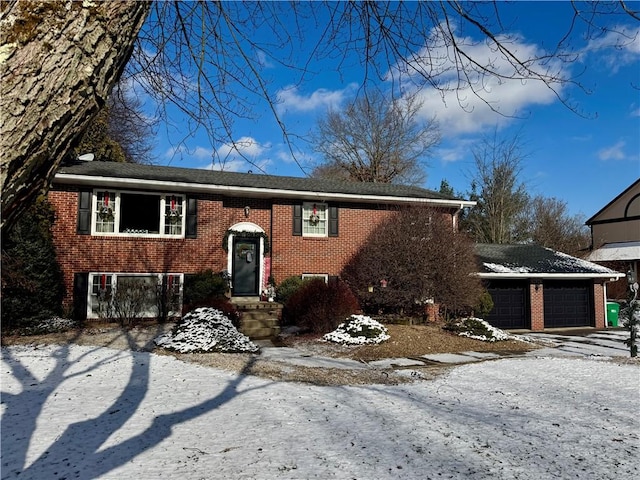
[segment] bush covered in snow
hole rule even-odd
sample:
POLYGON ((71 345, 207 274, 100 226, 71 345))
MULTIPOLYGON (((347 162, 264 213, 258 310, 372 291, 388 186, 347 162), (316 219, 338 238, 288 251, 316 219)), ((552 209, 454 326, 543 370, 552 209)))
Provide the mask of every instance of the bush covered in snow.
POLYGON ((390 339, 385 326, 367 316, 361 315, 351 315, 345 322, 341 324, 333 331, 323 336, 324 340, 342 344, 353 345, 378 344, 390 339))
POLYGON ((256 353, 259 349, 248 337, 238 331, 229 319, 220 310, 205 307, 196 309, 186 314, 183 318, 171 331, 156 337, 154 341, 157 346, 182 353, 223 352, 230 353, 256 353))
POLYGON ((458 333, 458 335, 489 342, 508 340, 512 338, 510 335, 503 331, 492 326, 484 320, 477 318, 464 318, 466 319, 457 320, 447 325, 445 328, 458 333))
POLYGON ((22 325, 19 329, 20 335, 39 335, 62 332, 76 328, 79 326, 76 321, 59 317, 53 317, 51 318, 42 320, 36 323, 26 324, 22 325))

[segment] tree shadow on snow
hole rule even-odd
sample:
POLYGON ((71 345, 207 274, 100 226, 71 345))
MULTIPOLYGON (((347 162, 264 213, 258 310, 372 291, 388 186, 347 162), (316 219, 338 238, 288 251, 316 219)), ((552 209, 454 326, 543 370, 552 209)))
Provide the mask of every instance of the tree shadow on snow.
MULTIPOLYGON (((1 439, 2 478, 38 478, 41 473, 46 472, 58 478, 95 478, 125 464, 143 452, 157 445, 170 436, 173 427, 216 409, 239 395, 238 388, 253 366, 256 357, 251 357, 240 374, 233 378, 219 394, 194 406, 167 414, 156 416, 150 426, 136 436, 102 450, 99 449, 107 440, 133 417, 147 394, 150 378, 150 353, 134 351, 141 349, 129 332, 124 332, 131 351, 113 350, 113 354, 101 358, 85 369, 77 370, 76 365, 91 358, 101 347, 89 350, 76 359, 72 359, 69 344, 58 346, 44 361, 53 361, 53 365, 41 380, 37 377, 13 355, 10 349, 3 348, 3 360, 12 370, 5 373, 20 383, 21 388, 19 393, 2 392, 2 405, 3 409, 1 439), (39 419, 46 402, 63 383, 74 378, 86 376, 112 362, 120 361, 124 358, 130 359, 131 370, 127 384, 115 400, 98 416, 69 425, 38 458, 26 466, 28 450, 35 434, 39 419), (89 467, 91 474, 83 473, 83 467, 89 467)), ((141 350, 150 350, 149 345, 144 345, 141 350)), ((242 392, 246 393, 261 387, 256 387, 242 392)), ((32 354, 39 355, 36 348, 32 354)))

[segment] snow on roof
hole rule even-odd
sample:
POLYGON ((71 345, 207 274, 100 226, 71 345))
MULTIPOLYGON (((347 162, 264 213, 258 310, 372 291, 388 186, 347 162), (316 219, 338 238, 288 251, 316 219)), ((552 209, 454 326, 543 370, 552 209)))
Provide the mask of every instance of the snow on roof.
POLYGON ((597 273, 603 273, 608 274, 616 272, 608 268, 583 259, 577 258, 561 252, 557 252, 550 249, 546 249, 555 254, 556 259, 552 263, 560 269, 570 269, 581 270, 597 273))
POLYGON ((614 277, 621 276, 618 272, 594 263, 534 244, 477 244, 475 250, 481 264, 481 274, 515 274, 523 277, 532 276, 557 276, 561 275, 578 276, 586 278, 608 276, 614 277))
POLYGON ((487 263, 483 263, 484 267, 491 271, 495 273, 530 273, 530 269, 525 267, 511 266, 502 265, 493 263, 487 263))

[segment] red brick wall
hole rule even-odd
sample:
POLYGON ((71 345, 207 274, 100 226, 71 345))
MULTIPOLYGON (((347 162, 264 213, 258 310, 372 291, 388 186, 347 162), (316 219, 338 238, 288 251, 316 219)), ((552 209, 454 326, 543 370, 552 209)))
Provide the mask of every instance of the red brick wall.
POLYGON ((531 327, 531 331, 540 331, 544 330, 544 291, 543 284, 532 281, 529 286, 530 292, 531 327))
POLYGON ((593 290, 593 295, 595 306, 594 310, 595 320, 595 328, 606 328, 606 308, 604 296, 604 289, 602 284, 596 283, 594 281, 593 290))
POLYGON ((293 224, 292 204, 273 204, 274 217, 272 251, 272 272, 278 283, 290 276, 305 273, 312 273, 334 275, 339 275, 343 267, 374 230, 379 225, 392 214, 390 210, 373 206, 354 205, 350 206, 340 205, 338 215, 339 233, 337 237, 327 237, 317 238, 292 235, 293 224))
POLYGON ((78 272, 175 273, 194 273, 203 269, 222 270, 227 268, 227 252, 222 249, 222 241, 228 229, 238 222, 252 222, 261 227, 267 234, 271 243, 271 273, 279 283, 289 276, 310 273, 339 275, 343 267, 379 224, 393 213, 388 208, 362 204, 339 205, 339 237, 315 238, 292 236, 293 214, 291 201, 273 201, 262 199, 225 198, 215 195, 202 195, 198 197, 197 239, 146 238, 76 235, 78 193, 77 189, 56 187, 49 192, 49 199, 56 210, 57 218, 53 230, 59 262, 62 268, 67 294, 64 301, 67 307, 72 305, 73 275, 78 272), (245 206, 250 207, 249 216, 245 217, 245 206))
POLYGON ((53 228, 54 239, 67 293, 64 300, 65 307, 72 306, 73 273, 95 271, 99 272, 156 273, 166 272, 193 273, 203 269, 222 270, 227 268, 227 253, 222 248, 222 241, 226 232, 233 224, 244 221, 250 221, 259 225, 270 235, 270 203, 264 200, 227 201, 220 197, 202 196, 198 198, 198 235, 196 239, 148 238, 76 235, 78 194, 74 189, 56 189, 49 192, 49 198, 56 211, 56 221, 53 228), (244 216, 244 208, 247 204, 251 208, 249 219, 244 216))

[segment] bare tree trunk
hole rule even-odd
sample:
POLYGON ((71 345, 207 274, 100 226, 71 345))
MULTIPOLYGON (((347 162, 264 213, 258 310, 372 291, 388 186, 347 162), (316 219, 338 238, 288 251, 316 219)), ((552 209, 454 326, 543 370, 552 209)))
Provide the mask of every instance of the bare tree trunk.
POLYGON ((0 142, 0 177, 2 192, 2 233, 15 222, 16 218, 50 182, 60 161, 65 157, 106 100, 111 89, 120 76, 132 52, 135 40, 150 8, 150 2, 114 1, 14 1, 2 3, 4 8, 0 15, 0 142))

